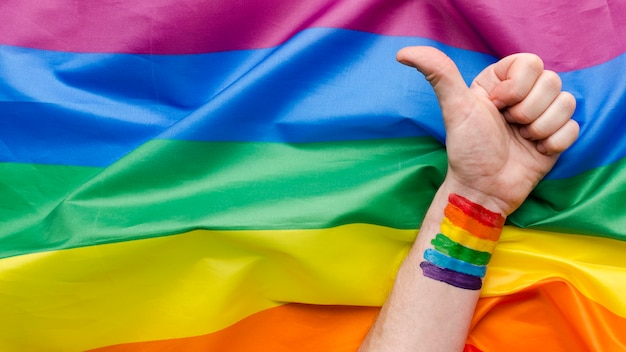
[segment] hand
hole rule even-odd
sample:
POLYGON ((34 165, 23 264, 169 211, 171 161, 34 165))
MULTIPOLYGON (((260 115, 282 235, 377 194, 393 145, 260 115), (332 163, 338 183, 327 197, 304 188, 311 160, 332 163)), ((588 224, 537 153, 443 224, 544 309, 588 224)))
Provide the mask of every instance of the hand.
POLYGON ((469 190, 474 194, 465 194, 475 201, 484 200, 491 209, 508 215, 518 208, 535 186, 553 167, 560 153, 569 147, 578 138, 579 126, 571 117, 575 108, 575 99, 571 94, 561 91, 561 81, 557 74, 544 68, 540 58, 532 54, 517 54, 509 56, 488 67, 479 74, 468 89, 453 61, 437 49, 430 47, 409 47, 398 51, 397 60, 415 68, 423 74, 432 86, 439 100, 446 130, 446 144, 449 166, 444 186, 452 190, 469 190))

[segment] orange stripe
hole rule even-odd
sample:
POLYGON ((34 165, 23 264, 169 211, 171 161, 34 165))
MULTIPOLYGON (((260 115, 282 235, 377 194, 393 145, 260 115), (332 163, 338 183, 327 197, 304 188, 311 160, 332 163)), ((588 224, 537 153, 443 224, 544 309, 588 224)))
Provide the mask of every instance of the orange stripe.
POLYGON ((603 351, 626 351, 626 318, 615 314, 603 306, 582 295, 572 284, 556 279, 541 281, 522 291, 510 295, 487 298, 481 298, 475 312, 468 343, 483 351, 525 352, 530 351, 570 352, 603 351))
POLYGON ((134 343, 111 346, 96 349, 91 352, 133 352, 192 351, 267 352, 283 352, 356 351, 377 315, 379 308, 373 307, 331 306, 296 304, 287 304, 259 312, 239 321, 229 327, 211 334, 185 338, 134 343))
MULTIPOLYGON (((481 298, 477 307, 465 351, 549 351, 553 352, 602 351, 626 350, 626 318, 617 315, 585 297, 570 284, 555 279, 541 281, 522 291, 506 296, 481 298)), ((296 351, 307 352, 330 351, 357 351, 358 347, 377 315, 378 308, 366 307, 326 306, 295 304, 287 304, 254 314, 222 330, 208 335, 159 341, 152 341, 111 346, 93 350, 101 352, 222 351, 243 352, 296 351)))
POLYGON ((490 227, 481 223, 475 219, 466 215, 463 211, 453 204, 448 204, 444 210, 444 214, 455 226, 460 227, 474 235, 474 236, 492 241, 498 241, 503 228, 496 228, 490 227))

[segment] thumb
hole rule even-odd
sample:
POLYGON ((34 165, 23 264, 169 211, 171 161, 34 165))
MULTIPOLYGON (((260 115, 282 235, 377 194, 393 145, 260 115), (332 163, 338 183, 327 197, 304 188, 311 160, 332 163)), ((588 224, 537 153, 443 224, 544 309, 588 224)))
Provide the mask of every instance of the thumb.
POLYGON ((463 113, 473 106, 473 98, 455 63, 449 57, 439 50, 432 47, 424 46, 405 47, 397 53, 396 58, 399 62, 415 68, 422 73, 432 86, 437 97, 444 117, 444 123, 448 126, 453 123, 455 118, 461 118, 467 114, 463 113))

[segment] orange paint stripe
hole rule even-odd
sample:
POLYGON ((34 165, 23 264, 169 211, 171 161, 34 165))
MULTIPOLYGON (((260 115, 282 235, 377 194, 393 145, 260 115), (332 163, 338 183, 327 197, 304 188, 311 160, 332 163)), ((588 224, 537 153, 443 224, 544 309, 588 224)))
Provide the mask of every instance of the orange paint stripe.
POLYGON ((477 237, 460 227, 456 226, 445 216, 440 226, 441 233, 456 243, 475 250, 489 253, 493 252, 498 242, 477 237))
MULTIPOLYGON (((522 291, 507 296, 480 298, 465 349, 468 352, 487 351, 582 351, 601 351, 626 350, 626 320, 584 296, 567 282, 554 280, 541 281, 522 291)), ((298 304, 286 304, 254 314, 222 330, 206 335, 168 340, 141 342, 104 347, 91 351, 106 352, 220 351, 245 352, 249 351, 268 352, 281 352, 356 351, 380 309, 373 307, 325 306, 298 304)))
POLYGON ((494 212, 457 194, 451 193, 448 198, 450 204, 455 206, 464 212, 467 216, 471 217, 488 226, 496 228, 503 228, 506 219, 500 213, 494 212))
POLYGON ((256 313, 224 329, 214 333, 200 336, 158 341, 151 341, 110 346, 91 350, 95 352, 133 352, 192 351, 267 352, 285 352, 356 351, 377 315, 380 308, 373 307, 329 306, 298 304, 286 304, 256 313))
POLYGON ((492 241, 498 241, 503 228, 496 228, 485 225, 473 218, 466 215, 463 211, 453 204, 448 204, 444 210, 444 215, 449 219, 451 223, 458 227, 462 228, 473 235, 480 238, 492 241))

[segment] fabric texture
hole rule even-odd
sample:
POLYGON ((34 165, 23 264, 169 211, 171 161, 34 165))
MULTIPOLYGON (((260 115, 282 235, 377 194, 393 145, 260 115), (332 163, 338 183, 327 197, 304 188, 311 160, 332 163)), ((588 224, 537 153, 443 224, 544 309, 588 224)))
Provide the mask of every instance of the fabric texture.
POLYGON ((626 144, 623 137, 626 108, 626 6, 624 1, 600 0, 511 2, 500 0, 305 0, 299 1, 153 0, 84 2, 65 0, 4 0, 0 7, 0 351, 356 351, 391 287, 396 271, 417 235, 425 211, 446 171, 445 132, 436 97, 421 75, 395 61, 395 52, 406 45, 431 45, 453 58, 468 83, 486 66, 516 51, 537 53, 576 98, 580 136, 517 212, 509 217, 490 262, 465 351, 626 351, 626 206, 626 144))

